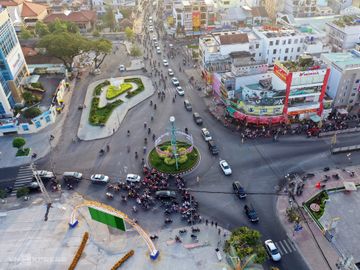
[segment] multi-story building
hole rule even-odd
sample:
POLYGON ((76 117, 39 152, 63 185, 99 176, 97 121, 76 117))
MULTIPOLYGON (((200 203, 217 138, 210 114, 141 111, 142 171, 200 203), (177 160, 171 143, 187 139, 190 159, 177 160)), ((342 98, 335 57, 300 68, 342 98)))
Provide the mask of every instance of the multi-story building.
POLYGON ((22 85, 28 73, 27 66, 18 40, 12 22, 6 9, 0 9, 0 86, 0 115, 12 115, 12 109, 18 104, 23 103, 22 92, 22 85))
POLYGON ((226 105, 228 114, 238 120, 244 120, 249 123, 260 124, 266 124, 284 122, 294 119, 317 118, 322 115, 324 108, 324 100, 327 83, 330 71, 323 63, 307 55, 303 55, 296 61, 276 62, 273 71, 267 73, 267 67, 254 63, 251 64, 251 59, 247 59, 246 63, 243 58, 238 67, 239 71, 247 70, 247 73, 241 73, 236 74, 236 72, 218 73, 214 74, 213 86, 214 92, 223 102, 226 105))
POLYGON ((317 1, 318 0, 285 0, 284 8, 284 12, 295 17, 312 17, 316 15, 317 1))
POLYGON ((335 52, 342 51, 354 48, 360 40, 360 15, 354 15, 352 16, 344 16, 331 22, 326 23, 328 39, 329 44, 335 52))
POLYGON ((351 6, 353 1, 351 0, 328 0, 329 7, 337 14, 338 14, 343 10, 351 6))
POLYGON ((355 107, 358 107, 360 103, 360 52, 355 50, 350 51, 352 52, 322 54, 321 58, 322 58, 325 63, 327 63, 330 68, 330 74, 329 81, 326 92, 333 100, 333 107, 346 109, 350 111, 355 107))
POLYGON ((185 35, 199 35, 212 30, 215 28, 216 18, 216 13, 214 9, 214 3, 210 0, 203 0, 199 1, 191 0, 184 0, 178 4, 174 4, 173 11, 173 16, 175 20, 175 24, 177 29, 182 29, 185 35))

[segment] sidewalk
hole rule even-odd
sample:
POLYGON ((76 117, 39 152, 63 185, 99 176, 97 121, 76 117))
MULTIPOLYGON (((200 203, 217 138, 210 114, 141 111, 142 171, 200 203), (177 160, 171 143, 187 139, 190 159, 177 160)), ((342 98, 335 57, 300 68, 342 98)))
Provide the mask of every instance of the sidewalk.
MULTIPOLYGON (((108 80, 116 80, 128 78, 132 78, 136 77, 141 79, 144 85, 144 91, 133 97, 129 99, 125 97, 126 93, 122 94, 120 97, 124 102, 116 108, 112 112, 104 127, 90 125, 88 120, 91 106, 91 102, 93 95, 94 88, 100 83, 107 79, 97 81, 90 84, 88 87, 84 103, 87 107, 82 110, 82 113, 80 123, 78 130, 78 137, 82 140, 93 140, 98 139, 105 138, 110 136, 118 130, 128 111, 135 106, 140 103, 154 94, 155 90, 149 77, 137 75, 136 76, 120 77, 112 78, 108 78, 108 80)), ((106 95, 106 91, 102 91, 102 95, 106 95)))
MULTIPOLYGON (((300 252, 311 269, 318 270, 330 270, 309 229, 304 221, 301 222, 303 229, 300 231, 294 233, 294 223, 288 222, 286 215, 286 210, 289 206, 289 197, 285 196, 279 196, 276 205, 279 218, 284 227, 287 232, 289 238, 292 239, 297 246, 299 251, 300 252)), ((343 186, 343 181, 353 182, 356 184, 360 184, 360 168, 355 166, 353 167, 348 167, 345 172, 341 169, 332 169, 326 172, 320 171, 314 172, 315 176, 305 181, 305 185, 301 196, 296 196, 296 202, 300 205, 307 201, 319 192, 322 191, 315 187, 316 183, 324 179, 324 175, 330 176, 337 173, 341 179, 337 180, 331 179, 326 182, 326 189, 329 189, 343 186), (347 171, 355 171, 355 176, 351 178, 347 171)), ((304 210, 302 210, 308 222, 309 226, 321 248, 331 267, 331 269, 337 269, 335 265, 338 260, 339 255, 333 246, 324 236, 322 232, 315 223, 304 210)))
POLYGON ((33 160, 39 159, 45 156, 49 153, 50 149, 56 145, 61 137, 62 131, 62 127, 66 118, 67 114, 69 110, 69 103, 71 99, 72 95, 74 89, 76 84, 76 80, 72 80, 74 81, 70 81, 70 90, 65 93, 64 100, 65 107, 61 114, 57 116, 55 123, 47 127, 36 133, 23 135, 19 135, 25 139, 26 143, 25 147, 31 147, 31 152, 29 157, 16 157, 16 149, 12 147, 12 141, 17 135, 13 136, 6 136, 0 137, 0 168, 2 168, 18 166, 29 163, 33 160), (31 154, 36 153, 38 157, 35 159, 31 159, 31 154), (50 143, 50 135, 54 135, 54 139, 50 143))

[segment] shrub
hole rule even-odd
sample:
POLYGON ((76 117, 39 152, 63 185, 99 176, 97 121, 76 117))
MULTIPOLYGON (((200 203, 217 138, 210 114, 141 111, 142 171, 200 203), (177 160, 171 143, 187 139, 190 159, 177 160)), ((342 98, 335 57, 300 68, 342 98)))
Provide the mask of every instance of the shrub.
POLYGON ((3 199, 7 197, 7 194, 5 190, 4 189, 0 189, 0 199, 3 199))
POLYGON ((29 84, 34 88, 38 88, 44 90, 44 88, 41 82, 36 82, 29 84))
POLYGON ((13 147, 20 149, 26 144, 26 140, 24 138, 20 137, 16 137, 14 138, 12 143, 13 147))
POLYGON ((144 90, 144 86, 142 80, 139 78, 126 78, 128 79, 124 79, 125 84, 126 83, 130 83, 131 82, 137 85, 137 89, 136 89, 133 91, 129 91, 126 96, 126 98, 130 98, 138 94, 144 90))
POLYGON ((306 203, 307 208, 308 208, 316 219, 319 220, 323 214, 325 209, 326 200, 330 199, 326 191, 323 191, 319 193, 314 197, 308 201, 306 203), (320 206, 320 210, 317 212, 312 211, 310 207, 311 203, 315 203, 319 205, 320 206))
POLYGON ((25 91, 22 95, 26 104, 29 105, 30 105, 34 104, 37 100, 37 99, 31 92, 27 91, 25 91))
POLYGON ((176 162, 176 160, 172 158, 168 157, 167 156, 164 160, 164 163, 168 165, 174 165, 176 162))
POLYGON ((16 193, 17 198, 19 198, 25 196, 29 194, 29 188, 26 187, 22 187, 18 189, 16 193))
POLYGON ((109 86, 106 93, 106 98, 109 100, 113 99, 129 90, 133 87, 132 86, 130 83, 122 83, 119 88, 116 87, 112 85, 109 86))
POLYGON ((30 119, 38 116, 42 114, 42 111, 37 107, 32 107, 24 111, 22 112, 24 113, 22 113, 25 118, 30 119))
POLYGON ((95 125, 99 126, 105 125, 113 110, 118 106, 124 102, 121 100, 117 100, 111 103, 109 103, 105 106, 101 108, 97 107, 99 106, 99 98, 97 97, 93 97, 90 110, 89 121, 91 125, 95 125))
POLYGON ((102 91, 102 88, 108 85, 110 85, 110 81, 106 80, 105 81, 97 85, 94 90, 94 94, 92 95, 96 96, 100 95, 102 91))
POLYGON ((187 155, 183 155, 178 158, 178 163, 182 164, 186 162, 188 158, 187 155))
POLYGON ((28 156, 30 152, 30 148, 25 148, 21 149, 18 149, 18 150, 16 154, 16 156, 28 156))

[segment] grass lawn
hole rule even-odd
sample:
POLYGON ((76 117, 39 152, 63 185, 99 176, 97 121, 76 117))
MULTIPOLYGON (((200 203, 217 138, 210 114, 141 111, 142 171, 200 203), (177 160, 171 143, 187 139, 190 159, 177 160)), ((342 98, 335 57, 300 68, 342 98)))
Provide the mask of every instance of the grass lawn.
POLYGON ((118 106, 124 102, 121 100, 117 100, 111 103, 109 103, 105 106, 101 108, 97 107, 99 106, 99 98, 97 97, 93 97, 91 105, 89 117, 89 121, 91 125, 100 126, 101 126, 105 125, 113 110, 118 106))
POLYGON ((107 80, 105 80, 105 81, 97 85, 94 90, 93 96, 97 96, 101 94, 102 90, 102 88, 108 85, 110 85, 110 82, 107 80))
MULTIPOLYGON (((152 167, 154 167, 161 172, 173 174, 184 172, 192 168, 198 163, 200 156, 198 150, 194 147, 193 151, 189 154, 187 154, 187 159, 185 163, 179 164, 179 168, 180 169, 176 170, 176 165, 169 165, 165 164, 164 159, 160 158, 158 154, 155 149, 155 148, 150 152, 149 157, 149 161, 152 167)), ((191 146, 187 143, 181 142, 177 142, 177 147, 179 148, 183 147, 187 148, 191 146)), ((165 142, 159 147, 163 150, 167 149, 167 148, 170 144, 170 142, 165 142)))
POLYGON ((119 86, 121 87, 117 87, 113 85, 110 85, 107 90, 106 94, 106 98, 109 100, 113 99, 131 89, 132 89, 132 85, 129 83, 123 83, 119 86))
POLYGON ((16 154, 16 156, 28 156, 30 152, 30 148, 25 148, 21 149, 18 149, 18 150, 16 154))
POLYGON ((128 91, 126 98, 130 98, 138 94, 144 90, 144 86, 142 80, 139 78, 128 78, 123 80, 125 81, 123 82, 127 83, 131 82, 136 84, 139 87, 133 91, 128 91))

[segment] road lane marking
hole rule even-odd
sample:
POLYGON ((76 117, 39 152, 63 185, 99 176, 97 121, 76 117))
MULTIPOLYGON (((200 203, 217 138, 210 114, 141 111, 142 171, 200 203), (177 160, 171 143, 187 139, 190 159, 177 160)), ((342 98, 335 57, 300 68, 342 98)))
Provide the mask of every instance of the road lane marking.
POLYGON ((297 251, 296 247, 292 240, 290 239, 288 239, 288 242, 290 246, 291 246, 294 251, 297 251))
POLYGON ((278 242, 281 247, 283 251, 283 253, 287 254, 287 250, 286 249, 283 245, 281 241, 278 242))
POLYGON ((288 244, 286 240, 283 241, 285 246, 286 246, 289 251, 290 254, 292 251, 288 244))

